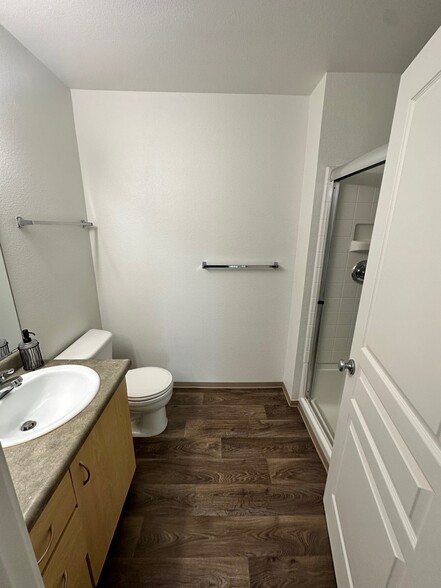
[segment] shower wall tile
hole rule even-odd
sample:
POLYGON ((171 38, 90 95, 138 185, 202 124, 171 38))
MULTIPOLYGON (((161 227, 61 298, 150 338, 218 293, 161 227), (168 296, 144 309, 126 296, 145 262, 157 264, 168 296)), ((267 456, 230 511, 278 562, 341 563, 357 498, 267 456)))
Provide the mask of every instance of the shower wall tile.
POLYGON ((331 253, 337 254, 342 253, 347 253, 349 249, 349 245, 351 240, 351 236, 343 236, 335 235, 332 242, 331 253))
POLYGON ((327 301, 327 310, 330 312, 336 312, 338 315, 340 312, 340 305, 341 299, 339 298, 328 298, 327 301))
POLYGON ((339 323, 341 324, 335 325, 334 333, 336 340, 339 338, 345 338, 347 339, 352 336, 352 323, 343 324, 339 323))
POLYGON ((351 282, 348 282, 343 284, 342 293, 342 298, 348 298, 355 299, 361 295, 361 288, 360 284, 357 283, 352 280, 352 277, 350 277, 351 282))
POLYGON ((325 322, 329 324, 337 324, 339 316, 339 313, 337 312, 327 312, 325 316, 325 322))
POLYGON ((352 236, 353 232, 353 219, 338 219, 336 223, 335 224, 335 234, 339 236, 345 237, 352 236))
MULTIPOLYGON (((345 283, 349 283, 350 280, 352 280, 352 271, 353 267, 357 262, 353 263, 355 264, 348 264, 344 271, 345 273, 344 277, 344 281, 345 283)), ((367 254, 362 254, 365 255, 367 254)))
POLYGON ((332 282, 327 284, 326 290, 326 294, 331 298, 341 298, 342 294, 342 292, 343 282, 336 283, 332 283, 332 282))
POLYGON ((336 253, 332 258, 330 261, 330 273, 332 273, 332 270, 336 268, 344 268, 346 269, 348 261, 348 254, 349 253, 346 252, 342 253, 336 253))
POLYGON ((334 360, 334 356, 336 355, 331 352, 322 352, 321 357, 321 363, 332 363, 339 360, 334 360))
POLYGON ((356 203, 354 202, 349 202, 345 203, 345 201, 341 206, 339 211, 338 212, 339 217, 343 220, 350 219, 351 221, 354 217, 354 215, 356 207, 356 203))
POLYGON ((357 197, 357 203, 371 203, 372 201, 373 195, 373 191, 375 190, 379 190, 375 187, 369 186, 358 186, 357 197))
POLYGON ((335 337, 326 337, 320 336, 319 344, 318 349, 318 356, 320 357, 322 353, 327 352, 331 352, 333 349, 334 345, 335 337))
POLYGON ((341 297, 339 300, 340 302, 339 309, 339 313, 352 313, 354 309, 354 299, 352 298, 345 298, 341 297))
POLYGON ((336 323, 330 325, 327 321, 323 321, 323 326, 321 330, 321 338, 326 339, 332 338, 335 337, 337 325, 336 323))
POLYGON ((331 271, 329 272, 328 279, 328 283, 332 284, 333 283, 338 283, 343 284, 345 279, 346 270, 345 266, 340 268, 335 268, 331 271))
POLYGON ((340 196, 339 194, 340 201, 344 203, 348 202, 352 202, 356 203, 360 200, 358 198, 359 190, 359 186, 349 184, 344 186, 344 190, 340 190, 340 196))
POLYGON ((359 262, 360 261, 366 258, 366 253, 364 252, 349 252, 348 255, 348 261, 347 259, 348 266, 352 266, 359 262))
POLYGON ((338 324, 343 326, 348 325, 352 325, 353 319, 353 312, 341 312, 337 313, 331 313, 336 316, 336 320, 338 324))
POLYGON ((372 202, 365 202, 361 203, 359 201, 356 205, 354 217, 358 222, 369 222, 371 217, 372 202))

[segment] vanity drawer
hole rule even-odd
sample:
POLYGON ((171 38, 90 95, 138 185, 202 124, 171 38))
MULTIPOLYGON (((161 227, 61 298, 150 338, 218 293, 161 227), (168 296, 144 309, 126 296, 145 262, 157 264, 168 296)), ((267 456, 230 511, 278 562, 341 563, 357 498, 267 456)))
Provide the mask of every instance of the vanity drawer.
POLYGON ((44 570, 70 518, 76 507, 76 500, 69 471, 68 471, 58 486, 39 518, 30 532, 30 536, 31 540, 40 570, 44 570))
POLYGON ((45 588, 92 588, 92 583, 88 568, 86 557, 87 553, 85 538, 81 524, 81 520, 76 509, 64 532, 51 558, 42 575, 45 588))

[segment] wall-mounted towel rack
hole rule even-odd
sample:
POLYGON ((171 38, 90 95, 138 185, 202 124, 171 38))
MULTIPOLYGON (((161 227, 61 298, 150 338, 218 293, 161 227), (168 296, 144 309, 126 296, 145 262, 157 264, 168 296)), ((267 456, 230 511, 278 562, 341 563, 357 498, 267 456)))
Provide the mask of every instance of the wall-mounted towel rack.
POLYGON ((21 228, 28 225, 62 225, 79 226, 83 228, 89 228, 94 227, 94 223, 83 220, 74 222, 62 221, 53 221, 31 220, 25 219, 21 216, 17 216, 16 219, 17 227, 21 228))
POLYGON ((242 264, 208 264, 205 260, 202 263, 202 269, 217 269, 240 270, 254 270, 275 269, 279 269, 279 262, 273 262, 273 264, 267 264, 269 265, 262 264, 258 265, 242 264))

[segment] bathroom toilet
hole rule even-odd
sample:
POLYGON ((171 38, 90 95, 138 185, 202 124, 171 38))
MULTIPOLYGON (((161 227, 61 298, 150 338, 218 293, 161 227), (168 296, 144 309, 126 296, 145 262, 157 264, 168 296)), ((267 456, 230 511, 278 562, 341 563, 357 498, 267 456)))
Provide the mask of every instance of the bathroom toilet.
MULTIPOLYGON (((166 407, 172 395, 173 389, 173 379, 171 373, 160 367, 142 367, 129 370, 126 375, 127 393, 132 425, 132 436, 147 437, 157 435, 164 431, 167 425, 166 407)), ((112 359, 112 332, 92 328, 54 359, 59 360, 112 359)))
POLYGON ((157 367, 144 367, 130 370, 129 370, 126 376, 127 389, 132 425, 132 434, 135 436, 151 436, 156 435, 164 431, 167 425, 166 407, 172 395, 173 389, 173 384, 172 375, 167 370, 157 367))

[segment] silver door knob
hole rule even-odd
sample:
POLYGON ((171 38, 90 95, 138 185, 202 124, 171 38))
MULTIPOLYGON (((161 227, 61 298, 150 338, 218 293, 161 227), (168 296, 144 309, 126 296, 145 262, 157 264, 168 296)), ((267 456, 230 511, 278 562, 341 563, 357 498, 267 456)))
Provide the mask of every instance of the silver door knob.
POLYGON ((352 375, 356 372, 355 371, 356 367, 355 362, 353 359, 349 359, 346 363, 344 359, 340 359, 338 363, 338 368, 340 372, 343 372, 344 370, 348 370, 349 374, 352 375))

